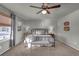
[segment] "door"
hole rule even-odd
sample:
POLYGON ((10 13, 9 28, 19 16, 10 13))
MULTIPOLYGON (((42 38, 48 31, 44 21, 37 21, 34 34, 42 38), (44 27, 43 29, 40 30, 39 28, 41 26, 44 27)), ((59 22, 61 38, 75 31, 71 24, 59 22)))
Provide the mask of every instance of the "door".
POLYGON ((8 50, 10 47, 11 34, 11 18, 4 15, 0 14, 0 54, 1 54, 8 50))

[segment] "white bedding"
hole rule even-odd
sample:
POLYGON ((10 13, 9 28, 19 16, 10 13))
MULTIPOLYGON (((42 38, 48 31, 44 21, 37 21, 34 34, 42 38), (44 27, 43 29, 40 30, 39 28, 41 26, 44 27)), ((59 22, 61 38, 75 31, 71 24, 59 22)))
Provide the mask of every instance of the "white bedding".
POLYGON ((24 43, 27 43, 28 44, 28 48, 32 47, 31 46, 31 45, 36 44, 36 45, 39 44, 52 44, 54 42, 54 38, 50 35, 29 35, 25 38, 24 43))

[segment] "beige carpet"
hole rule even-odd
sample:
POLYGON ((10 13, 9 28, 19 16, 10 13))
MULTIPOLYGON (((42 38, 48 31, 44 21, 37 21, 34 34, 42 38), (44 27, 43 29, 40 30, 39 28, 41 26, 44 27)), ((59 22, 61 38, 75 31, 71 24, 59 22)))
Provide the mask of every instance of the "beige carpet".
POLYGON ((56 47, 55 48, 53 47, 33 47, 32 50, 27 48, 28 47, 25 47, 24 43, 22 43, 15 47, 11 49, 3 54, 1 55, 4 56, 79 56, 79 51, 76 50, 62 43, 58 42, 56 42, 56 47))

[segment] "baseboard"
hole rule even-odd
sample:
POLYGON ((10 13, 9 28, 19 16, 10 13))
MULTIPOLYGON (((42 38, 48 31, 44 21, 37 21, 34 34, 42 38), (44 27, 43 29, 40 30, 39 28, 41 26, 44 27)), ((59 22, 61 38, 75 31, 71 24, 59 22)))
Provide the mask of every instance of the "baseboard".
POLYGON ((78 49, 74 44, 70 44, 66 43, 61 40, 56 40, 58 41, 74 49, 78 51, 79 51, 79 47, 78 49))
POLYGON ((0 56, 3 56, 1 55, 7 52, 5 51, 9 51, 11 49, 9 48, 4 51, 4 52, 0 53, 0 56))

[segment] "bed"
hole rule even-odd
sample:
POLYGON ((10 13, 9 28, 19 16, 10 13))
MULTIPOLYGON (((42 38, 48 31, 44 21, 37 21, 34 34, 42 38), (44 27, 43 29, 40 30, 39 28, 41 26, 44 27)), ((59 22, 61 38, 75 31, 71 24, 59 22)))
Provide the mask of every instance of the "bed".
POLYGON ((33 44, 34 45, 47 46, 54 46, 55 48, 55 38, 50 35, 29 35, 25 38, 24 43, 28 45, 28 48, 31 48, 33 44))

